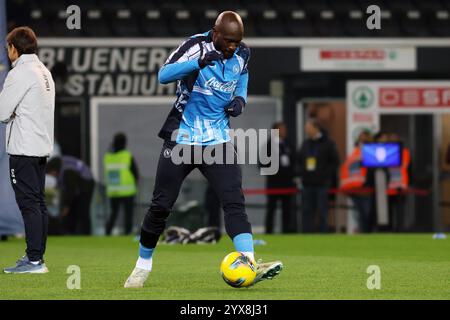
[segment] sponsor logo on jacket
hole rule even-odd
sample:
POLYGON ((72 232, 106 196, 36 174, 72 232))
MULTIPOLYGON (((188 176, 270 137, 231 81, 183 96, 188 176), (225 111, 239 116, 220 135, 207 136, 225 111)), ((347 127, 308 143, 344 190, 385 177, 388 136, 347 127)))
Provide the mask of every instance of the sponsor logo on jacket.
POLYGON ((230 93, 234 92, 237 85, 237 80, 230 81, 224 83, 218 80, 214 77, 210 79, 205 83, 205 87, 210 88, 214 90, 226 93, 230 93))

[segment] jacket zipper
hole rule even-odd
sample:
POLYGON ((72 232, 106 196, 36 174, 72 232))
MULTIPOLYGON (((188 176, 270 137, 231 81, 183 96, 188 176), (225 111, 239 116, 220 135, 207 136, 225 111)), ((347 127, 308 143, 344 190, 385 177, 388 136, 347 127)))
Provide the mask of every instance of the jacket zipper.
POLYGON ((223 77, 225 80, 225 64, 222 59, 223 71, 223 77))

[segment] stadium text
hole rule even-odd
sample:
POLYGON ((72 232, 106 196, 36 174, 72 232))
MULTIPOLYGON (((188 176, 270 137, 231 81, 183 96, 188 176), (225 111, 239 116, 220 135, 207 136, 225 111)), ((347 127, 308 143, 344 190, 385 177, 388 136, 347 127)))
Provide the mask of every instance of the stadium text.
POLYGON ((157 75, 160 68, 164 63, 170 53, 170 49, 166 48, 113 48, 103 47, 99 48, 85 47, 65 47, 61 48, 49 47, 42 47, 39 51, 40 60, 51 70, 57 64, 64 65, 67 70, 68 77, 63 85, 66 92, 72 96, 133 96, 174 95, 176 84, 161 85, 158 81, 157 75))

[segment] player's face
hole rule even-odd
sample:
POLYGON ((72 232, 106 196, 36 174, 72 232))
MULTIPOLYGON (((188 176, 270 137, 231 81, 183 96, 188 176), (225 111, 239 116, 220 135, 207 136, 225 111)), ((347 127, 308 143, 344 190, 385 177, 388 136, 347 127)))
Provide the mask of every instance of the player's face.
POLYGON ((232 33, 220 32, 217 31, 215 34, 215 38, 214 43, 215 47, 223 53, 225 59, 230 59, 234 54, 234 53, 242 40, 242 35, 236 33, 232 33))

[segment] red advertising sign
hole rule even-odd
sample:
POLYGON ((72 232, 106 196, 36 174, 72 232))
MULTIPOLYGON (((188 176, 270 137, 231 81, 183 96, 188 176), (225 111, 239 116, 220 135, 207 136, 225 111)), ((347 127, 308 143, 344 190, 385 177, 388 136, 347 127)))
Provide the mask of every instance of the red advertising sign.
POLYGON ((450 87, 447 86, 437 87, 380 87, 378 96, 379 100, 379 107, 388 107, 390 108, 395 107, 401 108, 404 107, 415 107, 419 108, 424 107, 450 107, 450 87))
POLYGON ((374 121, 375 115, 372 113, 353 113, 353 122, 364 122, 373 123, 374 121))
POLYGON ((383 50, 370 49, 366 50, 348 50, 342 49, 344 50, 320 50, 320 58, 326 60, 326 59, 343 60, 381 60, 385 59, 386 55, 385 51, 383 50))

